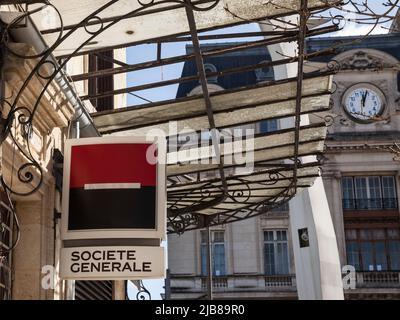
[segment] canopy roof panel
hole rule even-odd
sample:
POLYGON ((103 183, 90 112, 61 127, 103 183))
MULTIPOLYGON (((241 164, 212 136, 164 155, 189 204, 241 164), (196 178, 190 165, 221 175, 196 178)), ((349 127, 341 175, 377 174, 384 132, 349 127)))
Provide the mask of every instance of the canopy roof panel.
MULTIPOLYGON (((296 78, 289 81, 273 84, 265 83, 254 86, 231 90, 227 90, 211 93, 210 97, 215 115, 216 126, 220 128, 269 119, 293 116, 295 112, 296 88, 296 78)), ((194 130, 199 130, 209 127, 205 104, 203 96, 195 96, 165 102, 158 104, 150 104, 137 107, 132 107, 97 113, 92 114, 96 126, 101 133, 108 133, 129 130, 129 134, 144 134, 153 129, 158 129, 168 131, 169 121, 178 121, 178 129, 189 127, 194 130)), ((329 102, 332 84, 332 79, 328 76, 306 79, 303 84, 303 93, 304 99, 301 112, 305 113, 325 111, 329 108, 329 102)))
MULTIPOLYGON (((68 0, 54 0, 50 3, 55 6, 62 17, 64 33, 72 32, 54 51, 56 55, 66 55, 71 53, 77 48, 77 44, 88 42, 82 49, 83 51, 116 46, 165 37, 178 34, 189 34, 190 28, 183 3, 189 3, 193 8, 198 31, 240 23, 296 13, 300 8, 300 0, 279 0, 278 5, 271 1, 259 0, 195 0, 191 1, 167 0, 68 0), (95 37, 91 34, 98 32, 95 37)), ((43 14, 36 14, 32 16, 48 44, 54 43, 60 35, 61 30, 59 20, 56 15, 53 19, 44 19, 43 14)), ((316 9, 341 2, 337 0, 308 0, 309 9, 316 9)), ((32 9, 39 7, 43 4, 32 4, 32 9)), ((48 9, 46 14, 52 11, 48 9)))
MULTIPOLYGON (((192 81, 199 84, 201 94, 188 97, 92 114, 94 124, 101 134, 140 135, 165 134, 170 148, 167 157, 168 231, 179 233, 187 230, 236 221, 267 212, 289 201, 299 191, 310 186, 319 174, 317 156, 323 152, 327 128, 324 123, 301 125, 302 115, 326 111, 331 107, 332 74, 337 70, 329 64, 305 74, 304 61, 330 52, 308 52, 304 50, 306 37, 326 34, 340 29, 332 18, 331 25, 314 27, 310 21, 313 13, 319 14, 320 10, 342 2, 338 0, 283 0, 279 1, 247 0, 54 0, 44 5, 28 0, 28 12, 17 14, 21 19, 9 19, 7 31, 21 31, 27 15, 34 21, 45 42, 37 55, 22 57, 27 59, 38 58, 37 63, 10 105, 12 115, 18 108, 19 98, 37 73, 43 80, 43 89, 38 88, 38 95, 42 96, 48 86, 58 77, 67 78, 64 67, 74 55, 92 53, 99 59, 110 62, 113 67, 74 75, 70 78, 79 81, 95 79, 194 60, 197 74, 151 83, 144 81, 127 88, 109 89, 81 96, 73 92, 81 112, 82 101, 92 101, 116 95, 137 92, 192 81), (281 59, 231 67, 211 72, 205 68, 204 59, 224 54, 296 42, 298 47, 291 56, 282 55, 281 59), (207 31, 238 24, 265 20, 272 28, 270 32, 255 32, 251 37, 266 37, 261 40, 237 43, 206 51, 200 47, 200 37, 207 40, 210 34, 198 36, 200 31, 207 31), (214 77, 239 76, 245 72, 267 69, 294 63, 298 64, 297 77, 258 83, 239 88, 211 92, 208 80, 214 77), (128 64, 103 55, 103 50, 136 45, 141 43, 157 43, 157 59, 135 64, 128 64), (234 128, 271 119, 284 119, 285 127, 271 132, 247 136, 246 128, 241 134, 242 141, 238 141, 234 128), (192 41, 191 53, 164 58, 162 54, 162 42, 192 41), (189 127, 191 135, 199 139, 194 143, 183 143, 175 137, 189 127), (202 130, 210 130, 210 139, 201 139, 202 130), (222 141, 218 133, 220 128, 227 128, 222 141), (172 121, 176 131, 169 131, 172 121), (49 71, 44 77, 41 73, 44 69, 49 71), (229 134, 233 134, 233 141, 229 140, 229 134)), ((92 125, 91 119, 82 120, 82 112, 76 116, 80 129, 92 125)), ((250 37, 244 34, 232 34, 232 38, 250 37)), ((227 37, 224 30, 218 35, 218 39, 227 37)), ((32 163, 35 167, 35 159, 28 159, 32 163)))
MULTIPOLYGON (((254 163, 294 157, 294 150, 293 145, 295 130, 290 128, 290 131, 284 130, 275 134, 265 134, 255 138, 246 140, 242 142, 243 146, 238 146, 236 142, 220 145, 222 159, 224 163, 224 167, 232 167, 241 165, 240 161, 244 159, 234 156, 239 153, 252 153, 254 158, 254 163), (236 144, 234 148, 232 144, 236 144), (229 158, 230 161, 225 161, 229 158)), ((214 150, 212 146, 209 147, 193 148, 188 148, 182 151, 168 153, 168 163, 167 172, 168 176, 186 174, 218 169, 216 162, 217 158, 214 155, 214 150), (202 163, 207 162, 207 164, 202 163)), ((301 128, 299 142, 300 147, 298 152, 302 155, 315 154, 321 153, 323 149, 323 144, 326 134, 326 129, 325 124, 315 125, 301 128)))

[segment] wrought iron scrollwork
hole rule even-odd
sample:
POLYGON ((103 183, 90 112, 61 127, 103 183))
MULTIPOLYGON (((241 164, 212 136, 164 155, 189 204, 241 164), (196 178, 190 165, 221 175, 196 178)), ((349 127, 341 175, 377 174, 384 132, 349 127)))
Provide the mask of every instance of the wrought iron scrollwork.
POLYGON ((232 189, 234 190, 228 190, 228 198, 234 202, 237 203, 245 203, 250 199, 252 194, 251 189, 248 182, 243 179, 234 179, 236 180, 231 180, 232 182, 236 181, 240 183, 240 189, 238 190, 232 189))
MULTIPOLYGON (((294 164, 282 164, 281 168, 277 163, 277 167, 270 172, 257 172, 240 178, 232 177, 227 178, 228 188, 228 197, 226 202, 224 202, 227 206, 240 204, 237 209, 224 209, 224 205, 220 206, 211 206, 207 209, 211 209, 216 213, 210 216, 207 215, 207 219, 210 226, 225 224, 264 214, 286 203, 296 195, 297 189, 297 185, 294 184, 293 171, 294 164), (272 196, 255 195, 253 190, 266 191, 272 188, 280 188, 283 189, 272 196), (260 196, 264 197, 264 200, 256 201, 260 196)), ((178 214, 174 215, 174 211, 178 208, 179 200, 169 207, 168 232, 171 233, 181 234, 185 231, 206 227, 202 219, 204 215, 201 211, 197 212, 194 211, 186 214, 178 214)), ((213 192, 220 189, 216 181, 205 184, 203 188, 207 193, 196 190, 199 198, 193 201, 201 201, 201 195, 206 196, 212 196, 213 192)), ((298 157, 297 163, 298 169, 304 166, 298 157)), ((189 192, 185 193, 188 198, 194 194, 189 192)), ((313 167, 319 165, 318 161, 313 163, 313 167)), ((181 199, 188 199, 183 196, 181 199)), ((315 173, 313 177, 319 174, 315 173)), ((184 192, 180 189, 183 194, 184 192)))
POLYGON ((168 216, 168 224, 171 230, 172 229, 176 234, 180 235, 184 233, 190 226, 195 226, 195 227, 199 226, 199 218, 197 214, 193 214, 190 213, 186 214, 177 215, 173 217, 168 216))
POLYGON ((30 139, 33 128, 33 122, 42 99, 46 91, 54 79, 63 72, 64 68, 70 59, 103 32, 125 19, 133 17, 154 6, 161 6, 168 3, 177 4, 188 7, 195 11, 205 11, 214 8, 221 0, 213 0, 197 3, 191 0, 137 0, 138 8, 107 22, 100 17, 101 13, 120 0, 110 0, 68 30, 65 29, 62 14, 50 1, 43 1, 43 6, 22 13, 5 27, 1 35, 1 41, 5 48, 7 53, 26 60, 38 60, 33 68, 16 93, 12 102, 2 101, 3 106, 8 103, 10 110, 7 116, 0 122, 0 143, 10 136, 17 149, 23 154, 26 162, 17 169, 17 179, 30 190, 26 191, 14 190, 12 181, 6 182, 4 176, 0 177, 4 184, 10 192, 19 195, 31 195, 39 189, 43 180, 43 172, 39 163, 32 154, 30 148, 30 139), (10 37, 10 31, 15 28, 26 19, 47 8, 54 10, 58 18, 58 33, 53 43, 40 52, 24 54, 14 49, 9 45, 10 37), (84 42, 78 43, 71 54, 57 64, 51 55, 64 42, 82 27, 89 36, 84 42), (30 83, 35 76, 44 81, 43 86, 37 94, 36 101, 30 106, 21 106, 21 98, 30 83), (14 118, 18 121, 24 141, 20 142, 11 134, 14 118))
MULTIPOLYGON (((44 5, 23 13, 6 26, 2 35, 2 41, 8 53, 19 58, 33 61, 34 67, 16 92, 2 103, 7 105, 10 110, 5 119, 1 119, 0 126, 1 132, 0 143, 8 136, 26 159, 15 172, 16 178, 27 187, 22 191, 14 190, 12 183, 1 177, 1 181, 7 190, 18 195, 28 195, 33 193, 42 185, 43 174, 40 164, 29 149, 33 132, 33 123, 42 99, 53 80, 63 73, 63 69, 73 56, 79 53, 87 45, 93 43, 99 35, 124 20, 150 12, 157 6, 163 7, 168 3, 185 7, 193 11, 208 11, 220 4, 221 0, 137 0, 136 8, 120 16, 109 19, 102 19, 104 11, 121 0, 109 0, 76 24, 64 28, 62 13, 49 1, 43 1, 44 5), (10 45, 9 32, 26 19, 44 8, 54 10, 59 24, 54 42, 41 52, 23 54, 10 45), (80 30, 84 30, 87 37, 82 43, 77 43, 73 51, 58 64, 51 54, 80 30), (31 105, 22 105, 21 98, 35 76, 44 84, 37 94, 36 101, 31 105), (13 131, 13 122, 19 131, 24 141, 18 140, 13 131)), ((169 228, 179 234, 189 229, 203 226, 196 212, 222 204, 221 199, 234 204, 244 204, 240 209, 228 211, 218 207, 218 214, 210 218, 211 224, 219 224, 263 213, 290 200, 295 195, 297 188, 297 169, 302 165, 298 151, 301 105, 301 79, 299 79, 296 107, 296 131, 293 143, 295 147, 291 159, 294 165, 290 169, 292 176, 286 176, 281 173, 267 173, 264 181, 258 182, 258 186, 265 188, 274 186, 286 178, 290 183, 274 196, 257 203, 251 202, 253 180, 244 178, 227 179, 223 177, 222 181, 205 182, 183 192, 173 190, 169 195, 169 228), (230 180, 230 184, 239 184, 241 187, 226 190, 225 180, 230 180), (186 205, 178 205, 185 200, 186 205)), ((364 22, 375 22, 379 23, 388 18, 392 9, 398 6, 400 0, 389 1, 387 12, 380 15, 374 15, 367 0, 360 0, 359 5, 354 1, 347 1, 345 4, 331 1, 321 1, 322 10, 309 11, 304 1, 302 10, 292 8, 289 12, 300 14, 300 19, 288 21, 287 27, 282 27, 282 21, 272 19, 264 23, 269 24, 281 37, 286 32, 299 43, 304 42, 309 30, 307 25, 309 18, 329 18, 337 32, 349 19, 339 14, 335 15, 336 11, 346 12, 344 6, 353 7, 354 12, 366 16, 369 20, 364 22)), ((323 68, 326 73, 335 74, 343 69, 339 62, 332 60, 323 68)), ((338 119, 342 125, 346 125, 346 120, 343 116, 327 115, 322 118, 329 127, 338 119)), ((224 8, 227 13, 234 16, 237 21, 254 22, 241 17, 241 12, 233 12, 234 8, 228 8, 224 2, 224 8)), ((279 1, 267 0, 264 4, 287 10, 279 1)), ((299 61, 301 67, 306 55, 302 52, 295 58, 289 57, 291 62, 299 61)), ((311 53, 315 57, 322 55, 322 51, 311 53)), ((298 78, 303 77, 303 70, 299 68, 298 78)), ((345 44, 341 43, 334 47, 340 48, 345 44)), ((332 47, 324 53, 333 52, 332 47)), ((197 30, 191 35, 197 37, 197 30)), ((327 31, 321 28, 320 33, 327 31)))
POLYGON ((29 141, 32 136, 33 130, 31 118, 31 111, 26 107, 18 107, 11 111, 7 119, 8 125, 7 131, 15 146, 22 154, 27 161, 21 165, 16 171, 16 176, 23 186, 22 190, 17 190, 13 188, 13 173, 12 171, 10 181, 8 184, 2 175, 0 178, 2 186, 10 192, 20 196, 25 196, 33 194, 41 186, 43 179, 43 172, 41 166, 32 154, 30 147, 29 141), (21 146, 11 128, 11 122, 17 122, 16 127, 20 127, 21 134, 26 144, 26 149, 21 146), (29 191, 23 191, 23 189, 27 189, 29 191))
POLYGON ((151 300, 151 294, 149 290, 145 287, 142 280, 134 280, 130 282, 135 285, 138 291, 136 295, 136 300, 151 300))

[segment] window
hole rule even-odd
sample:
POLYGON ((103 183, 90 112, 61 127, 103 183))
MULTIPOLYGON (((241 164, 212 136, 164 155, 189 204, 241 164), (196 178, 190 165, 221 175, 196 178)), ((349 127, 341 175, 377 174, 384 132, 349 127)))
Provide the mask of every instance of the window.
POLYGON ((400 229, 386 228, 388 229, 346 229, 346 241, 347 263, 354 266, 357 271, 400 271, 400 229))
POLYGON ((395 178, 392 176, 385 176, 383 177, 382 178, 382 187, 383 203, 384 207, 393 208, 397 208, 397 197, 395 183, 395 178))
MULTIPOLYGON (((212 271, 214 276, 221 276, 226 274, 225 265, 225 246, 224 231, 211 231, 211 247, 212 267, 212 271)), ((207 236, 206 231, 201 231, 201 275, 207 275, 207 236)))
MULTIPOLYGON (((109 50, 96 54, 89 54, 89 72, 93 72, 113 68, 114 64, 113 62, 114 58, 114 54, 113 50, 109 50)), ((88 87, 89 95, 94 95, 114 90, 114 80, 113 76, 104 76, 102 77, 97 77, 89 78, 88 87)), ((91 103, 95 107, 97 111, 112 110, 114 107, 114 98, 113 94, 108 96, 99 98, 94 98, 90 99, 91 103)))
POLYGON ((391 209, 397 209, 397 195, 394 176, 373 176, 361 177, 342 177, 343 210, 368 210, 391 209))
MULTIPOLYGON (((257 81, 263 81, 274 80, 274 72, 272 67, 262 67, 264 68, 259 68, 255 70, 255 73, 257 81)), ((261 61, 260 64, 265 63, 270 61, 267 60, 263 60, 265 61, 261 61)))
MULTIPOLYGON (((217 72, 218 71, 214 64, 209 63, 205 63, 204 66, 204 67, 206 74, 213 73, 217 72)), ((210 83, 217 83, 218 81, 218 76, 207 76, 207 82, 210 83)))
POLYGON ((289 274, 289 259, 288 246, 287 231, 283 230, 269 230, 264 232, 264 271, 266 275, 280 275, 289 274))
POLYGON ((278 130, 278 123, 276 119, 272 119, 274 120, 269 120, 261 121, 260 124, 260 133, 266 133, 276 131, 278 130))
MULTIPOLYGON (((14 238, 13 231, 15 223, 14 216, 12 211, 8 205, 2 201, 0 201, 0 300, 11 300, 12 270, 12 255, 9 250, 14 244, 14 238)), ((8 198, 1 193, 1 198, 7 199, 8 198)))
POLYGON ((274 214, 281 215, 287 215, 289 212, 289 203, 287 202, 277 207, 272 209, 270 212, 274 214))

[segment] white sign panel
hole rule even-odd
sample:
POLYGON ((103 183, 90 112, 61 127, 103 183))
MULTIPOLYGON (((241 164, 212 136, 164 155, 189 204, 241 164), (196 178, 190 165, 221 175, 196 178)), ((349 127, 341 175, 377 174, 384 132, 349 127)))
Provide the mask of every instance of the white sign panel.
POLYGON ((65 248, 61 249, 60 277, 63 279, 90 280, 129 280, 165 278, 165 256, 163 247, 146 247, 142 246, 128 247, 123 247, 113 246, 111 247, 91 247, 65 248))

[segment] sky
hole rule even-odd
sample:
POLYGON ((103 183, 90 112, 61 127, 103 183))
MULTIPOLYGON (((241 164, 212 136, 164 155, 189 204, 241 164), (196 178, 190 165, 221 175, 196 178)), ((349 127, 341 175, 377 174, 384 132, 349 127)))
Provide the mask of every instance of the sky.
MULTIPOLYGON (((140 84, 172 79, 179 78, 182 72, 183 64, 182 63, 134 72, 127 73, 127 87, 140 84)), ((149 90, 134 92, 149 101, 143 100, 132 95, 128 95, 128 106, 132 106, 150 102, 155 102, 175 98, 178 85, 172 85, 170 86, 149 90)), ((133 47, 127 49, 127 64, 133 64, 148 61, 156 59, 156 45, 142 45, 133 47)), ((370 30, 370 26, 351 23, 347 23, 342 30, 328 36, 347 36, 364 35, 370 30)), ((189 43, 181 42, 176 43, 162 44, 162 58, 172 57, 185 54, 185 46, 189 43)), ((148 280, 143 281, 146 288, 151 292, 152 300, 161 300, 161 293, 164 293, 164 279, 148 280)), ((250 24, 228 28, 206 33, 204 34, 260 31, 258 24, 250 24)), ((135 300, 137 291, 135 285, 129 284, 128 293, 130 299, 135 300)), ((385 9, 379 1, 373 1, 372 9, 381 12, 385 9)), ((379 27, 374 30, 373 34, 383 33, 387 33, 388 24, 383 28, 379 27)), ((345 14, 345 19, 355 19, 355 14, 345 14)), ((255 40, 255 38, 242 38, 241 41, 255 40)), ((219 41, 206 41, 205 43, 214 43, 219 41)), ((166 249, 168 244, 164 241, 163 245, 166 249)), ((222 41, 226 42, 235 40, 224 39, 222 41)))

